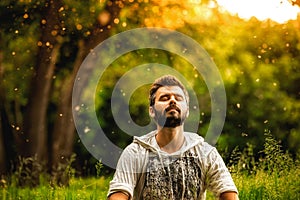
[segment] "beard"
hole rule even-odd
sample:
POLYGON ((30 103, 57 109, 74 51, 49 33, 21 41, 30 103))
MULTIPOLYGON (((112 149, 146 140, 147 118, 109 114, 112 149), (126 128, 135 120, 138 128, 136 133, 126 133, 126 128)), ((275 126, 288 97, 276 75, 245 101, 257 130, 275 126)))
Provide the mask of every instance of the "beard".
POLYGON ((158 112, 154 108, 155 115, 154 119, 159 126, 169 128, 174 128, 183 124, 186 118, 187 114, 188 113, 183 113, 185 114, 181 115, 181 110, 177 107, 172 105, 165 109, 165 110, 162 114, 158 112), (175 112, 168 113, 171 109, 175 109, 177 111, 177 115, 175 112))

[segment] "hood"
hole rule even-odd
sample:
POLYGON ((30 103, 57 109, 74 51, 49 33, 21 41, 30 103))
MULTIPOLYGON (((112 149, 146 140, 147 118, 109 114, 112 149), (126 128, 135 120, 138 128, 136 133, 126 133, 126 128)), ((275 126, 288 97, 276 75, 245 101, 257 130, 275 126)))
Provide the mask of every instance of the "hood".
MULTIPOLYGON (((133 140, 134 143, 136 143, 153 152, 159 152, 160 150, 158 146, 153 145, 153 141, 155 138, 155 134, 156 136, 157 132, 156 130, 144 135, 139 137, 135 136, 133 140)), ((181 154, 199 144, 204 142, 204 140, 202 137, 195 133, 188 132, 184 132, 185 142, 186 145, 181 149, 177 152, 174 153, 177 154, 181 154)))

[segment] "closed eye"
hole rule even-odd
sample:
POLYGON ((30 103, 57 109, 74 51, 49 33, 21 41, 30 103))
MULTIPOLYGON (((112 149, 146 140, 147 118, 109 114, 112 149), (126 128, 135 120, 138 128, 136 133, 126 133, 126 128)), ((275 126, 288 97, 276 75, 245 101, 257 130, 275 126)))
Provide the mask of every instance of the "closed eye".
MULTIPOLYGON (((168 101, 171 97, 172 95, 167 94, 165 95, 160 96, 159 101, 168 101)), ((183 96, 179 94, 175 94, 174 96, 177 101, 183 101, 184 99, 184 97, 183 96)))
POLYGON ((179 95, 176 95, 175 98, 177 101, 183 101, 184 100, 183 96, 179 95))
POLYGON ((163 95, 158 99, 161 101, 166 101, 170 99, 170 95, 163 95))

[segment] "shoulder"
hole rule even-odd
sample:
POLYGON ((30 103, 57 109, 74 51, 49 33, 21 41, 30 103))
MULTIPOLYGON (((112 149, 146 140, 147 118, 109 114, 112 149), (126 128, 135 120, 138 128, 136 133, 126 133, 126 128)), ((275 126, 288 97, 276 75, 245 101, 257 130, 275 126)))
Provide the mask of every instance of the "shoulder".
POLYGON ((202 137, 196 133, 192 132, 187 132, 185 131, 184 133, 185 137, 196 139, 204 141, 203 137, 202 137))
POLYGON ((206 156, 207 156, 212 152, 216 151, 216 148, 211 145, 205 141, 203 137, 202 137, 196 133, 188 132, 184 132, 184 134, 188 144, 188 146, 196 148, 198 152, 206 156))
POLYGON ((199 136, 198 134, 192 133, 184 133, 188 136, 185 138, 190 138, 190 143, 188 148, 196 154, 200 160, 204 168, 208 170, 210 167, 216 164, 218 165, 223 164, 223 160, 218 151, 215 147, 205 141, 203 137, 199 136))
POLYGON ((125 157, 129 156, 137 158, 143 156, 148 152, 151 147, 150 142, 151 144, 151 140, 154 136, 154 134, 155 133, 151 132, 141 137, 134 137, 132 143, 131 143, 123 150, 122 154, 123 158, 125 155, 125 157))
POLYGON ((133 142, 127 146, 123 151, 118 161, 117 167, 117 171, 119 171, 128 173, 139 173, 143 172, 145 163, 147 162, 148 153, 145 148, 143 148, 140 144, 133 142))
POLYGON ((126 156, 136 157, 141 154, 144 154, 145 153, 145 149, 141 144, 134 142, 133 142, 130 144, 123 150, 122 155, 123 157, 126 156))

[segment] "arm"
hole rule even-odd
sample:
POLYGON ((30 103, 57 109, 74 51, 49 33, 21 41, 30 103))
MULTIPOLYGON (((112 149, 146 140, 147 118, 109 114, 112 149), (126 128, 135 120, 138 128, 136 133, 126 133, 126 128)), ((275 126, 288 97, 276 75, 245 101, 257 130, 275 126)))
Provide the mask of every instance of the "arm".
POLYGON ((130 144, 130 145, 126 147, 122 153, 117 165, 113 178, 110 182, 109 188, 107 196, 108 196, 107 200, 124 200, 122 199, 128 200, 132 198, 133 198, 139 178, 142 171, 141 164, 144 161, 141 159, 145 157, 143 153, 139 150, 139 146, 136 145, 138 144, 130 144))
POLYGON ((129 200, 129 194, 125 192, 116 192, 114 193, 108 197, 108 200, 129 200))
POLYGON ((223 200, 239 200, 238 196, 236 192, 223 192, 220 196, 220 198, 218 199, 223 200))
POLYGON ((227 168, 223 160, 215 148, 208 156, 208 163, 209 161, 208 168, 207 178, 208 184, 208 189, 212 191, 215 195, 219 197, 219 200, 238 200, 238 191, 235 185, 230 173, 227 168))

